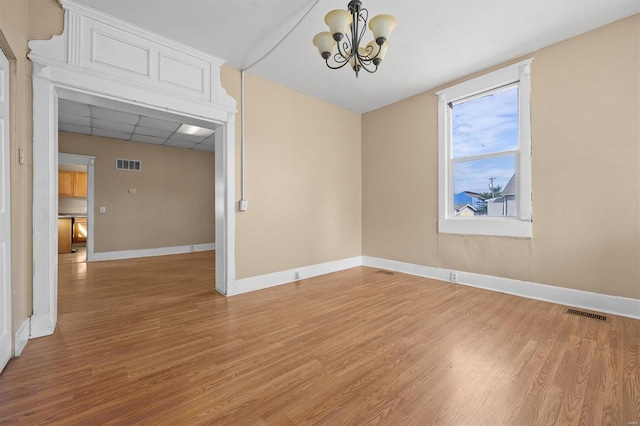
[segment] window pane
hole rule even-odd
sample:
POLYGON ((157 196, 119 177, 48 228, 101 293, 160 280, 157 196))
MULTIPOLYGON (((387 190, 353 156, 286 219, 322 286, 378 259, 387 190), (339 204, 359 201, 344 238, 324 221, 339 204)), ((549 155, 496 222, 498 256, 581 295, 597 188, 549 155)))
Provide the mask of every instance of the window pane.
POLYGON ((518 149, 518 86, 511 87, 468 101, 453 105, 452 110, 452 127, 453 137, 452 150, 453 158, 457 158, 518 149))
POLYGON ((486 159, 457 162, 453 164, 454 182, 454 210, 455 216, 476 216, 480 215, 497 216, 516 216, 516 160, 515 155, 505 155, 486 159))

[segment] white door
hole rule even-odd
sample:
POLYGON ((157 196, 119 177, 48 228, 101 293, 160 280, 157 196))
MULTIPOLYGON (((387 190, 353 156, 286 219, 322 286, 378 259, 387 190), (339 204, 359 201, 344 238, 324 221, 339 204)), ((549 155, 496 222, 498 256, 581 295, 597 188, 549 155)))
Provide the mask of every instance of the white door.
POLYGON ((9 121, 9 63, 4 53, 0 49, 0 371, 4 368, 11 356, 12 350, 11 299, 11 264, 10 213, 10 178, 9 121))

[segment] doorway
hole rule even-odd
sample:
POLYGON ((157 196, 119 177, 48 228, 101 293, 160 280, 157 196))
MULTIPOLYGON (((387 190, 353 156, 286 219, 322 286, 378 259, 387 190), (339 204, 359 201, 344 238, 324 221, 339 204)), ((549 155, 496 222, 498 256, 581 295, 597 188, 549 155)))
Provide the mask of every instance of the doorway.
POLYGON ((95 157, 83 155, 64 153, 58 153, 58 206, 57 210, 58 220, 58 263, 79 263, 86 262, 93 254, 93 237, 90 233, 90 228, 93 228, 94 185, 95 173, 95 157))
POLYGON ((31 339, 53 333, 57 320, 57 266, 58 108, 59 100, 108 104, 114 102, 124 109, 152 111, 159 114, 171 114, 179 117, 182 123, 215 129, 215 211, 210 213, 215 217, 215 290, 224 295, 235 293, 235 100, 228 95, 220 83, 220 68, 223 63, 219 59, 142 30, 128 23, 97 13, 91 9, 64 2, 65 28, 63 34, 46 41, 31 41, 29 58, 33 61, 34 124, 33 141, 33 198, 34 221, 33 244, 34 267, 33 276, 33 315, 31 321, 31 339), (86 43, 86 39, 92 37, 95 43, 86 43))

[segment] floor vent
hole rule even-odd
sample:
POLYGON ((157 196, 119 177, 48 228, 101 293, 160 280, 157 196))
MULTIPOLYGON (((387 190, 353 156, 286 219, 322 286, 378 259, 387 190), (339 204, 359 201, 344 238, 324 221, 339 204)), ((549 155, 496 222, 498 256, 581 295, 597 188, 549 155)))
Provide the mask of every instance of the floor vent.
POLYGON ((566 313, 576 315, 583 316, 589 318, 595 319, 601 321, 607 321, 607 317, 603 315, 596 314, 578 310, 572 309, 568 309, 566 313))
POLYGON ((392 275, 396 273, 392 271, 383 270, 379 270, 375 272, 377 273, 387 275, 392 275))

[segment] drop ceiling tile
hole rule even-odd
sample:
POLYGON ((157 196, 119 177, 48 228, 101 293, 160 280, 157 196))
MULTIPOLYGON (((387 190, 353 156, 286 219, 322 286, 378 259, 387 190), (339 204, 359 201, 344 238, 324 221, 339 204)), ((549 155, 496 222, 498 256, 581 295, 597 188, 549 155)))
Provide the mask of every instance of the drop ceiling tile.
POLYGON ((173 122, 156 119, 142 116, 137 124, 142 127, 158 129, 173 132, 182 124, 173 122))
POLYGON ((125 133, 112 130, 108 130, 95 128, 93 130, 93 135, 98 136, 109 138, 120 139, 128 140, 131 136, 131 134, 129 133, 125 133))
POLYGON ((166 139, 174 132, 171 131, 158 129, 154 128, 150 128, 138 126, 136 126, 134 133, 136 134, 150 136, 158 137, 166 139))
POLYGON ((209 137, 200 142, 200 143, 206 145, 211 145, 211 146, 215 145, 215 141, 214 137, 209 137))
POLYGON ((182 148, 192 149, 197 144, 188 142, 173 140, 168 140, 165 144, 165 145, 170 146, 182 148))
POLYGON ((73 124, 72 125, 84 126, 89 127, 91 119, 88 117, 66 113, 59 113, 58 118, 59 123, 73 124))
POLYGON ((199 143, 205 139, 201 136, 196 136, 177 133, 175 133, 171 136, 171 140, 179 141, 184 142, 189 142, 194 144, 199 143))
POLYGON ((118 122, 106 121, 93 118, 92 121, 92 127, 94 128, 108 130, 113 130, 118 131, 123 133, 127 133, 131 134, 134 130, 135 126, 134 125, 118 122))
POLYGON ((130 137, 132 141, 148 143, 157 144, 163 144, 166 140, 166 138, 161 138, 152 136, 144 135, 140 135, 134 134, 130 137))
POLYGON ((215 150, 213 145, 209 145, 203 144, 202 143, 197 145, 192 149, 200 151, 214 152, 215 150))
POLYGON ((90 109, 88 105, 82 104, 75 102, 61 99, 58 103, 58 108, 59 114, 62 113, 74 115, 80 115, 86 117, 90 117, 90 109))
POLYGON ((91 135, 91 128, 87 126, 80 126, 71 124, 63 123, 59 123, 58 130, 61 131, 73 133, 78 133, 82 134, 91 135))
POLYGON ((95 107, 91 107, 92 113, 92 117, 95 119, 105 120, 107 121, 123 123, 134 125, 138 122, 140 116, 132 114, 95 107))

